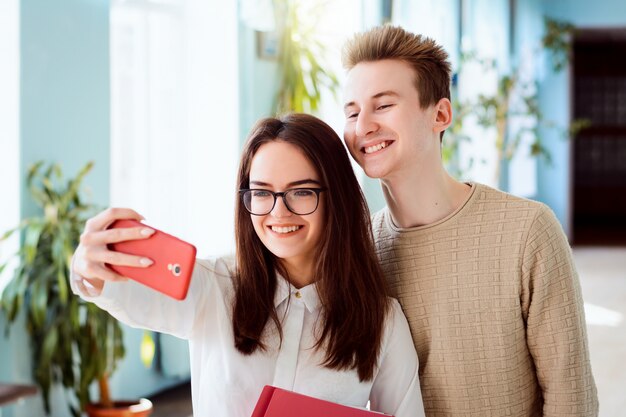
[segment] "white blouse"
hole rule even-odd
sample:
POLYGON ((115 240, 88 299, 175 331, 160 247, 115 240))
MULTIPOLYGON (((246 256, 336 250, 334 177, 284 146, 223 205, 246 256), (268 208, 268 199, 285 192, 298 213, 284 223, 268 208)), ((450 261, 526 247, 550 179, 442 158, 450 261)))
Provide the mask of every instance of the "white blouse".
POLYGON ((133 281, 115 283, 107 281, 100 296, 90 296, 86 288, 78 283, 82 279, 75 275, 72 280, 72 288, 75 293, 99 306, 127 325, 170 334, 189 340, 193 410, 195 416, 250 417, 263 386, 271 385, 350 406, 365 407, 369 399, 371 409, 400 417, 423 417, 424 413, 418 377, 418 361, 406 319, 395 299, 386 322, 382 348, 373 381, 360 382, 356 370, 338 371, 322 367, 323 352, 313 349, 315 342, 315 325, 320 318, 321 309, 315 283, 297 290, 280 276, 274 302, 283 326, 283 344, 279 346, 278 332, 270 321, 263 334, 266 351, 257 350, 252 355, 244 356, 235 347, 231 321, 234 290, 231 275, 233 261, 219 259, 215 261, 197 260, 187 298, 183 301, 177 301, 133 281))

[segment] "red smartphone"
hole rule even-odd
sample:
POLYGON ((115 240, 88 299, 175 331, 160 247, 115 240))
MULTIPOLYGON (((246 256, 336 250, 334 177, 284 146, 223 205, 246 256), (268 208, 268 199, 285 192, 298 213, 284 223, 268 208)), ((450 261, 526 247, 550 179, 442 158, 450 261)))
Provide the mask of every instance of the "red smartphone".
POLYGON ((134 220, 117 220, 108 228, 149 227, 156 232, 146 239, 126 241, 108 245, 110 249, 118 252, 150 258, 155 263, 145 268, 138 267, 118 266, 106 264, 107 266, 119 274, 139 282, 175 299, 182 300, 186 297, 191 279, 196 257, 196 248, 192 245, 171 235, 134 220))

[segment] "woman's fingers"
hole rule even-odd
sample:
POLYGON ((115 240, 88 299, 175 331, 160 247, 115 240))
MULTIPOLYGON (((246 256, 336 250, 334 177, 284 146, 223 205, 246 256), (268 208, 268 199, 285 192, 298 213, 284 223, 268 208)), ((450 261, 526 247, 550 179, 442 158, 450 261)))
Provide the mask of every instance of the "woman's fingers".
POLYGON ((106 245, 125 241, 134 240, 145 239, 149 237, 154 233, 154 229, 147 227, 120 227, 122 228, 117 228, 102 230, 95 230, 89 231, 85 227, 85 231, 81 234, 80 243, 87 246, 106 245))
POLYGON ((80 254, 81 249, 79 248, 74 258, 73 267, 73 271, 82 278, 90 280, 117 281, 126 281, 127 278, 104 266, 104 264, 99 262, 91 262, 86 260, 85 256, 80 254))
POLYGON ((116 220, 125 219, 131 219, 139 221, 143 219, 143 216, 131 209, 125 208, 108 208, 88 220, 85 225, 85 233, 88 232, 104 230, 112 223, 116 220))
POLYGON ((127 278, 110 269, 107 265, 139 267, 146 267, 152 265, 153 261, 145 257, 132 255, 110 250, 108 244, 149 238, 156 231, 146 226, 107 229, 115 220, 130 219, 139 221, 144 218, 134 210, 125 208, 108 208, 87 221, 83 232, 80 237, 80 243, 75 252, 73 270, 81 277, 96 283, 100 281, 126 281, 127 278))
MULTIPOLYGON (((114 282, 120 282, 127 281, 128 278, 118 274, 114 271, 110 269, 100 265, 94 265, 93 268, 94 275, 93 278, 105 281, 114 282)), ((92 277, 83 277, 88 279, 92 277)))
POLYGON ((85 255, 89 262, 95 262, 119 266, 141 267, 142 268, 147 267, 153 264, 152 260, 146 257, 132 255, 106 249, 98 249, 91 251, 87 248, 85 255))

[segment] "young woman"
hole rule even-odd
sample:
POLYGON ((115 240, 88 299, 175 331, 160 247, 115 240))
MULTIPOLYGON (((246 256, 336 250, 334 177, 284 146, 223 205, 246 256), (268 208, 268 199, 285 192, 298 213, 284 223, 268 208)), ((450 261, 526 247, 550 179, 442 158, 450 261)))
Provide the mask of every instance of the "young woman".
POLYGON ((249 417, 264 385, 271 385, 346 405, 364 407, 369 399, 371 409, 401 417, 424 416, 418 377, 418 362, 406 320, 397 302, 387 297, 383 279, 373 247, 368 210, 342 141, 327 124, 311 116, 293 114, 277 119, 263 119, 253 128, 242 156, 238 176, 239 196, 236 207, 236 259, 197 260, 188 296, 184 301, 176 301, 116 274, 104 263, 142 267, 152 263, 149 259, 108 251, 107 244, 120 241, 146 238, 153 232, 148 228, 106 229, 112 222, 121 218, 141 219, 140 214, 128 209, 109 209, 89 220, 74 256, 74 292, 93 302, 126 324, 175 335, 190 341, 192 393, 195 416, 249 417))

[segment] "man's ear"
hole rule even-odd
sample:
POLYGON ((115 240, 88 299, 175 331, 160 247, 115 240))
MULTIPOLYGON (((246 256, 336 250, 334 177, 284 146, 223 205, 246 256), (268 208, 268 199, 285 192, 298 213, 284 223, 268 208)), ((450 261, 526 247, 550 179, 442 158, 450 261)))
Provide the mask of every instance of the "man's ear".
POLYGON ((441 98, 437 104, 436 102, 434 116, 435 118, 433 126, 434 130, 438 133, 442 132, 449 127, 452 122, 452 106, 450 100, 446 98, 441 98))

